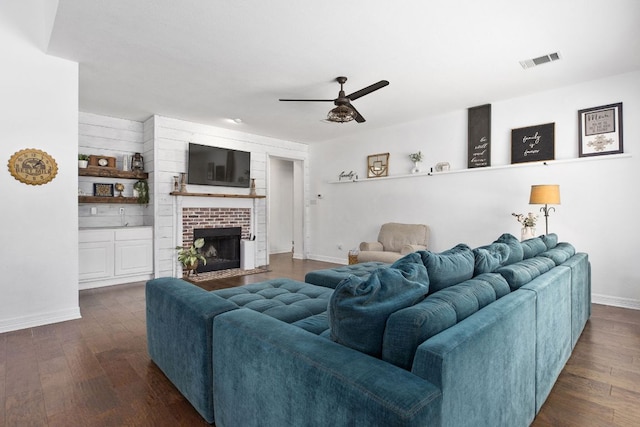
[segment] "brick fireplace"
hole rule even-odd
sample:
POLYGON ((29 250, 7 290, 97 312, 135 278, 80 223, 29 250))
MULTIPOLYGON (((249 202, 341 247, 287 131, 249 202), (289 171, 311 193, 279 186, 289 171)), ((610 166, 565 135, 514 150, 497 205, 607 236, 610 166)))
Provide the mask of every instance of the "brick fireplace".
MULTIPOLYGON (((240 228, 240 239, 250 239, 251 229, 251 208, 237 208, 191 207, 182 209, 182 236, 183 246, 186 248, 190 247, 194 240, 194 230, 199 230, 198 234, 207 229, 227 229, 240 228)), ((220 263, 215 267, 216 263, 211 263, 208 268, 202 269, 199 267, 198 271, 210 271, 216 269, 235 268, 229 264, 220 263)), ((213 232, 214 235, 219 233, 213 232)))

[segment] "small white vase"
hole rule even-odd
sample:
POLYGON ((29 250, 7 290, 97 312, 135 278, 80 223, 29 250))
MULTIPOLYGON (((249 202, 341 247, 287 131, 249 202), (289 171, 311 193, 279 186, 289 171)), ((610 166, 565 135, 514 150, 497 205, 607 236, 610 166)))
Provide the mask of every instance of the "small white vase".
POLYGON ((522 241, 536 237, 535 235, 536 231, 537 230, 533 227, 523 227, 521 230, 521 241, 522 241))
POLYGON ((88 166, 88 160, 78 160, 78 167, 81 168, 87 168, 88 166))
POLYGON ((420 162, 414 162, 414 168, 411 169, 411 173, 413 174, 421 172, 420 171, 420 170, 418 166, 418 163, 420 162))

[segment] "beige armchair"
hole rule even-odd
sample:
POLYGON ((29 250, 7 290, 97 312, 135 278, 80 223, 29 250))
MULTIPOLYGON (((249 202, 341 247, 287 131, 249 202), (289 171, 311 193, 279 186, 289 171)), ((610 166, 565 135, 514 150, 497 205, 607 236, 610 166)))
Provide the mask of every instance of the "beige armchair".
POLYGON ((376 261, 392 263, 406 254, 420 250, 426 250, 429 234, 429 230, 428 226, 421 224, 411 224, 387 223, 382 225, 379 233, 377 242, 362 242, 360 245, 360 251, 358 255, 358 263, 376 261))

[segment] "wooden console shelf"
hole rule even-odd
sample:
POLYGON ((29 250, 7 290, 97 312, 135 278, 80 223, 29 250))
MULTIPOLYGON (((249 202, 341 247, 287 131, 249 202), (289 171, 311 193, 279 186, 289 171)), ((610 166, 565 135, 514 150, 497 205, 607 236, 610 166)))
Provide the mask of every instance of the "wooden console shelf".
POLYGON ((148 179, 148 173, 140 171, 124 171, 111 168, 93 167, 88 167, 86 168, 78 168, 78 175, 81 176, 106 177, 114 178, 129 179, 148 179))
POLYGON ((170 195, 175 196, 180 196, 203 197, 208 197, 231 198, 249 198, 254 199, 267 198, 263 195, 253 195, 231 194, 224 194, 202 193, 178 192, 170 192, 170 195))
POLYGON ((100 203, 105 204, 111 203, 112 204, 134 204, 138 203, 136 197, 121 197, 117 196, 113 197, 88 196, 87 196, 78 196, 78 203, 87 203, 96 204, 100 203))

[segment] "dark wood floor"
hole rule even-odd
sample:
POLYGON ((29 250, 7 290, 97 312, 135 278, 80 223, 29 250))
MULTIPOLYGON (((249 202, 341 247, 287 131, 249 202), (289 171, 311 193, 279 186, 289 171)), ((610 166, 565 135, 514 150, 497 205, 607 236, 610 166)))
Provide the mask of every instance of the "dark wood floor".
MULTIPOLYGON (((0 426, 208 426, 150 360, 146 348, 144 283, 136 283, 79 292, 82 319, 0 334, 0 426)), ((533 426, 640 426, 640 311, 594 305, 592 317, 551 394, 533 426)), ((201 285, 209 289, 233 286, 284 276, 302 280, 306 272, 332 265, 313 261, 291 260, 290 255, 271 256, 271 272, 229 279, 201 285)))

